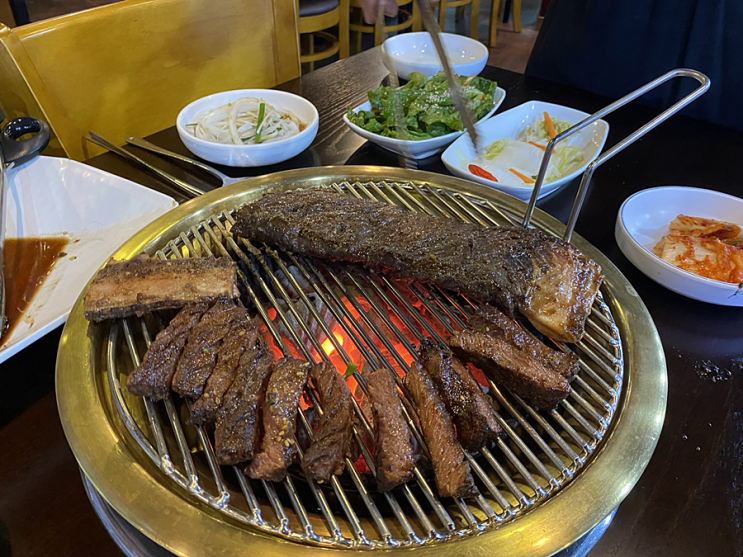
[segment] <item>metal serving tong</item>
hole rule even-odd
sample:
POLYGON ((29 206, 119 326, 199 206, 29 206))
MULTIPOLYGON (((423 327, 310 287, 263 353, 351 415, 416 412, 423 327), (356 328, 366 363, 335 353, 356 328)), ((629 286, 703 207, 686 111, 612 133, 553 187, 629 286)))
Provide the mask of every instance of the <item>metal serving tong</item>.
MULTIPOLYGON (((444 71, 454 106, 459 114, 460 118, 467 133, 472 141, 475 153, 479 154, 480 143, 478 134, 476 129, 474 116, 465 104, 458 81, 454 79, 454 74, 452 70, 440 37, 441 30, 435 18, 431 7, 430 0, 416 0, 418 4, 421 15, 423 26, 430 35, 444 71)), ((475 13, 470 17, 476 17, 475 13)))
MULTIPOLYGON (((0 132, 0 313, 0 335, 5 329, 7 320, 5 310, 4 251, 5 227, 7 178, 6 171, 31 159, 42 152, 48 144, 50 139, 50 128, 46 122, 30 117, 20 117, 9 121, 0 132), (19 139, 28 134, 36 134, 26 139, 19 139)), ((5 119, 4 113, 0 109, 0 123, 5 119)))
POLYGON ((700 83, 699 87, 646 124, 616 144, 589 164, 584 173, 562 238, 569 243, 594 172, 600 166, 663 122, 698 98, 710 88, 711 81, 707 76, 693 69, 675 69, 659 77, 616 101, 552 138, 546 147, 531 197, 522 224, 524 228, 528 227, 536 204, 541 187, 544 181, 551 156, 557 143, 580 131, 593 123, 668 81, 677 77, 691 77, 700 83))

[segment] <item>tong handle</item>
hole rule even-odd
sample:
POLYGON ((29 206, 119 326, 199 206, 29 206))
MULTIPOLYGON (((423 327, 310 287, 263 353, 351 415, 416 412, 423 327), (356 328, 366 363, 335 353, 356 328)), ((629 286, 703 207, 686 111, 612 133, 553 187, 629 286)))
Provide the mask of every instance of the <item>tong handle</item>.
POLYGON ((553 150, 557 143, 578 132, 593 123, 668 81, 677 77, 690 77, 697 80, 701 84, 698 88, 609 149, 589 164, 583 174, 579 189, 568 220, 563 238, 566 241, 570 241, 578 217, 594 172, 597 168, 673 115, 691 103, 707 91, 711 84, 711 80, 704 74, 692 69, 681 68, 670 71, 614 102, 554 137, 547 145, 528 206, 523 221, 523 227, 528 226, 536 204, 541 187, 545 178, 548 166, 553 150))
POLYGON ((88 140, 105 148, 112 152, 139 165, 148 170, 181 191, 190 198, 197 197, 205 193, 204 191, 191 185, 152 165, 139 157, 128 151, 115 145, 93 131, 89 131, 87 138, 88 140))

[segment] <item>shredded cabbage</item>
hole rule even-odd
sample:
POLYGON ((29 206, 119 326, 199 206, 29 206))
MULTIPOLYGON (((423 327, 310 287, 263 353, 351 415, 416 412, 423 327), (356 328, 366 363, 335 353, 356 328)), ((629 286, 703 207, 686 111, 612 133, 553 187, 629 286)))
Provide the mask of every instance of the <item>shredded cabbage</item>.
POLYGON ((186 125, 191 130, 195 137, 209 141, 220 143, 241 145, 274 142, 298 134, 301 130, 302 124, 298 118, 290 112, 280 111, 262 99, 250 97, 244 97, 230 103, 208 110, 203 111, 194 118, 194 123, 186 125))
MULTIPOLYGON (((551 138, 544 119, 540 118, 524 131, 524 136, 523 140, 527 142, 530 141, 538 142, 543 141, 547 141, 551 138)), ((566 130, 571 126, 568 122, 552 117, 551 120, 557 134, 559 134, 566 130)))

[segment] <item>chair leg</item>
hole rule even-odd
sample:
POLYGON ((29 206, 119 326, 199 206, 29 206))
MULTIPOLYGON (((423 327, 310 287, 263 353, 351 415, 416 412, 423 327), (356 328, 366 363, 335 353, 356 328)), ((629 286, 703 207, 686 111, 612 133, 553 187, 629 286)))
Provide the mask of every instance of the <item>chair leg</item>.
POLYGON ((439 26, 442 33, 445 29, 445 25, 447 6, 447 0, 440 0, 439 5, 439 26))
MULTIPOLYGON (((309 36, 309 55, 313 55, 315 52, 315 39, 314 34, 311 33, 307 36, 309 36)), ((314 71, 315 67, 315 63, 314 61, 310 61, 309 63, 308 61, 308 68, 309 72, 310 72, 314 71)))
MULTIPOLYGON (((354 50, 357 54, 361 52, 362 46, 362 33, 360 30, 356 30, 355 33, 354 50)), ((358 13, 359 15, 358 20, 359 29, 363 22, 363 14, 359 8, 358 13)))
POLYGON ((381 45, 383 41, 384 33, 385 29, 385 20, 375 22, 374 31, 374 43, 375 47, 381 45))
POLYGON ((422 29, 422 25, 421 16, 418 4, 416 0, 412 1, 412 32, 420 32, 422 29))
POLYGON ((350 7, 349 0, 340 0, 339 9, 340 9, 339 16, 338 30, 340 51, 339 49, 339 59, 347 58, 350 54, 350 32, 349 28, 350 18, 350 7))
POLYGON ((490 16, 489 29, 489 44, 490 48, 494 48, 496 45, 496 36, 497 30, 498 16, 500 4, 500 0, 492 0, 491 12, 490 16))
POLYGON ((478 41, 479 17, 479 8, 480 0, 472 0, 470 7, 470 37, 478 41))
POLYGON ((522 29, 521 28, 521 0, 513 0, 513 28, 515 32, 520 33, 522 29))
POLYGON ((464 6, 457 6, 455 10, 455 23, 457 23, 463 19, 464 15, 464 6))

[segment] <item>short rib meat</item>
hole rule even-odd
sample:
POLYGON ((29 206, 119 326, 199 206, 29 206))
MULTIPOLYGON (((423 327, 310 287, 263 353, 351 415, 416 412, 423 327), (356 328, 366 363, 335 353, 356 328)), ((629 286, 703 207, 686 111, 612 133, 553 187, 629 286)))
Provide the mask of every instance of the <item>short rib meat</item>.
POLYGON ((110 261, 99 271, 89 286, 84 298, 84 312, 86 319, 97 322, 112 318, 121 318, 135 315, 140 316, 151 311, 169 309, 179 309, 190 303, 214 302, 218 298, 236 299, 239 295, 236 280, 236 265, 228 256, 217 258, 211 257, 163 260, 150 258, 144 254, 125 261, 110 261))
POLYGON ((261 429, 261 417, 260 412, 269 378, 273 368, 274 360, 266 346, 262 344, 257 348, 249 349, 243 352, 240 358, 235 379, 225 395, 223 404, 217 413, 215 432, 215 448, 218 462, 223 465, 234 465, 252 460, 256 450, 261 429))
POLYGON ((142 362, 129 376, 127 382, 128 391, 132 394, 138 396, 144 396, 157 400, 165 399, 170 393, 171 381, 176 370, 176 366, 186 343, 189 332, 209 308, 209 304, 190 304, 185 307, 174 317, 166 328, 159 332, 145 354, 142 362))
POLYGON ((494 411, 480 387, 462 362, 446 348, 441 348, 428 341, 423 341, 420 351, 420 362, 432 379, 456 426, 457 436, 465 449, 473 451, 480 449, 486 442, 493 440, 504 433, 496 419, 494 411))
POLYGON ((299 400, 307 380, 309 366, 307 362, 289 358, 284 358, 277 363, 268 383, 261 416, 263 428, 260 452, 256 455, 246 471, 251 478, 275 481, 284 480, 288 468, 291 463, 296 450, 294 438, 299 400))
POLYGON ((327 482, 332 475, 341 475, 345 467, 344 456, 352 456, 350 449, 354 414, 351 395, 343 376, 329 363, 325 362, 311 366, 310 375, 319 394, 319 399, 324 412, 319 421, 319 427, 314 436, 314 441, 305 453, 302 467, 306 477, 322 482, 327 482))
POLYGON ((234 320, 230 330, 219 348, 216 365, 208 379, 202 396, 193 404, 191 411, 191 422, 198 425, 212 421, 223 402, 223 398, 235 378, 240 358, 244 351, 254 347, 258 337, 259 331, 256 323, 246 318, 234 320))
POLYGON ((437 487, 440 497, 463 497, 477 494, 478 492, 471 475, 469 465, 466 461, 463 451, 456 439, 451 419, 447 413, 445 405, 437 393, 430 376, 417 362, 413 362, 405 378, 405 384, 415 403, 423 432, 423 436, 429 450, 437 487))
POLYGON ((206 383, 216 364, 219 349, 223 340, 231 328, 234 321, 244 319, 247 311, 230 300, 220 299, 204 314, 198 324, 193 327, 189 333, 188 340, 178 364, 172 383, 172 390, 186 398, 196 399, 202 395, 206 383))
POLYGON ((402 404, 391 375, 392 372, 386 369, 378 369, 365 376, 368 390, 368 396, 373 416, 376 441, 375 456, 378 489, 382 492, 386 492, 412 479, 415 464, 415 454, 410 431, 403 414, 402 404))
POLYGON ((521 347, 505 337, 500 337, 489 332, 480 332, 472 330, 466 330, 461 332, 455 332, 449 341, 449 345, 457 355, 481 369, 492 378, 495 383, 505 387, 513 393, 531 402, 534 407, 545 410, 552 409, 570 394, 570 386, 566 377, 556 372, 552 365, 537 357, 529 346, 521 347))
POLYGON ((502 338, 510 343, 523 353, 527 354, 570 381, 577 375, 579 368, 577 356, 570 352, 562 352, 548 347, 528 334, 513 320, 496 308, 489 305, 484 305, 477 310, 467 323, 467 329, 477 332, 486 333, 495 338, 502 338))

